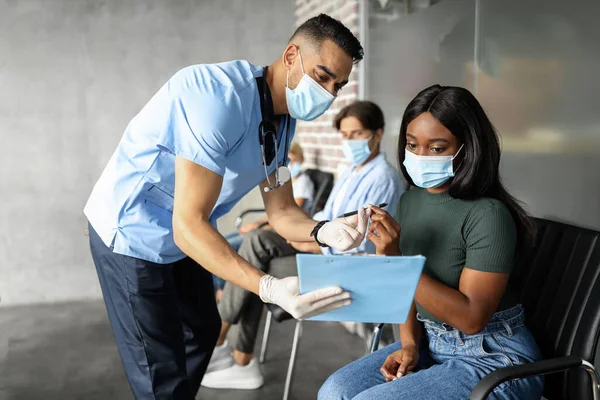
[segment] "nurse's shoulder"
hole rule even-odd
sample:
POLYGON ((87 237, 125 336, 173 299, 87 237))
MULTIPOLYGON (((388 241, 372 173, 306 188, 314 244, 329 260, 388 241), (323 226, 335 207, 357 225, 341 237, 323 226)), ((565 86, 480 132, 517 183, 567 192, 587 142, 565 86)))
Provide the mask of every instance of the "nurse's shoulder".
POLYGON ((227 161, 232 150, 242 143, 250 129, 258 100, 255 75, 262 75, 262 68, 254 66, 245 61, 233 61, 228 63, 194 65, 185 68, 174 74, 142 111, 133 123, 137 130, 145 133, 155 131, 152 142, 161 149, 194 162, 224 176, 227 161))
POLYGON ((202 131, 219 131, 223 133, 227 131, 244 131, 250 122, 256 97, 256 85, 255 76, 262 74, 262 67, 255 66, 246 61, 239 60, 215 64, 201 64, 189 66, 179 71, 168 81, 166 86, 172 101, 183 107, 195 126, 202 131))
POLYGON ((199 64, 186 67, 176 72, 168 82, 169 91, 173 95, 180 91, 196 91, 199 95, 220 97, 235 94, 242 97, 250 96, 253 97, 255 88, 255 77, 262 74, 262 67, 255 66, 244 60, 233 61, 214 64, 199 64))

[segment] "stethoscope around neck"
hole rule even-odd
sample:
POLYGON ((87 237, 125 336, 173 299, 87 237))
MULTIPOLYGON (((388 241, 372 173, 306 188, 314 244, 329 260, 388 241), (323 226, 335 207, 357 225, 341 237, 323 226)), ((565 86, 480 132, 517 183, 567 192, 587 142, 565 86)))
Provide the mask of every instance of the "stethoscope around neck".
POLYGON ((285 164, 287 159, 290 123, 289 118, 286 120, 285 141, 285 153, 283 159, 283 164, 279 165, 279 148, 274 124, 266 117, 267 88, 266 77, 267 68, 265 66, 263 76, 263 87, 261 101, 261 108, 262 120, 259 126, 258 131, 259 141, 261 148, 264 169, 268 185, 264 190, 266 192, 277 189, 283 185, 291 179, 291 173, 289 169, 285 164), (265 150, 265 138, 270 135, 272 137, 274 145, 276 169, 275 170, 275 182, 272 183, 269 176, 265 150))

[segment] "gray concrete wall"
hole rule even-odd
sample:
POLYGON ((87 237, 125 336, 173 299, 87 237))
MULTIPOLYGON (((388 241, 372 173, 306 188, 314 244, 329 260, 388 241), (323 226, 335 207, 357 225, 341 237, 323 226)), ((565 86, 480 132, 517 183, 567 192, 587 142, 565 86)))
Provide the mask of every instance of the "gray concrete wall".
MULTIPOLYGON (((143 0, 68 1, 64 0, 0 0, 0 132, 4 154, 0 159, 0 192, 3 198, 0 210, 0 305, 56 301, 101 296, 87 245, 86 222, 82 210, 93 185, 118 142, 127 123, 164 82, 178 69, 191 64, 243 59, 259 64, 266 64, 279 57, 295 26, 294 2, 275 0, 219 0, 207 1, 173 0, 169 1, 143 0)), ((234 212, 257 203, 260 194, 253 192, 234 212)), ((231 229, 232 218, 224 218, 220 226, 225 231, 231 229)))

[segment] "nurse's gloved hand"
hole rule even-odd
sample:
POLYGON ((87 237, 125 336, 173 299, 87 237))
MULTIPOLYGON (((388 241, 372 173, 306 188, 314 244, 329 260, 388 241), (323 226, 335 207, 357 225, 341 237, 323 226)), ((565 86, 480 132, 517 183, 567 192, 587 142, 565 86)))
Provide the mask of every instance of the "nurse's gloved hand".
POLYGON ((369 217, 372 209, 360 207, 356 215, 349 217, 343 217, 337 218, 323 225, 317 233, 317 237, 318 241, 327 245, 339 251, 346 251, 358 247, 364 239, 367 228, 369 217))
POLYGON ((290 277, 278 279, 270 275, 266 275, 261 278, 259 286, 259 294, 262 301, 266 303, 272 303, 278 305, 295 318, 301 320, 349 305, 351 302, 349 292, 344 292, 340 287, 332 287, 320 289, 303 294, 300 294, 298 277, 290 277))

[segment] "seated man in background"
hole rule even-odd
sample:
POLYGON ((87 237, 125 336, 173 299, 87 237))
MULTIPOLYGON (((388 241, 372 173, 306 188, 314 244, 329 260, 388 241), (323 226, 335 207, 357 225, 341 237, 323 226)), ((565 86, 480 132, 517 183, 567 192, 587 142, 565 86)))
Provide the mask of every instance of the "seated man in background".
MULTIPOLYGON (((306 211, 310 210, 314 196, 315 189, 314 184, 303 168, 304 157, 302 148, 297 141, 293 141, 290 146, 288 153, 290 171, 294 198, 299 207, 306 211)), ((257 229, 266 229, 271 230, 266 215, 264 217, 250 223, 241 226, 238 231, 225 235, 225 238, 232 247, 237 251, 240 247, 243 239, 243 235, 257 229)), ((221 299, 225 281, 217 276, 213 276, 213 280, 217 302, 221 299)))
MULTIPOLYGON (((366 204, 388 203, 387 209, 393 214, 396 210, 400 197, 405 190, 405 186, 397 170, 388 162, 380 149, 384 125, 384 117, 380 108, 372 102, 360 101, 343 108, 335 118, 335 127, 341 133, 344 156, 353 164, 344 172, 336 183, 324 209, 312 217, 317 220, 331 220, 344 213, 356 210, 366 204)), ((261 387, 264 380, 259 367, 253 356, 253 352, 263 307, 259 297, 234 285, 226 283, 219 307, 219 311, 222 319, 222 330, 207 371, 201 386, 212 388, 253 389, 261 387), (232 325, 236 325, 237 330, 233 353, 225 339, 232 325)), ((308 242, 304 243, 288 242, 274 231, 266 230, 255 230, 245 235, 239 250, 240 255, 261 270, 267 271, 272 259, 301 253, 334 254, 334 249, 319 247, 316 242, 308 242)), ((375 245, 365 240, 360 246, 349 252, 375 253, 375 245)), ((297 272, 294 265, 289 271, 268 271, 276 276, 291 276, 297 272)))

